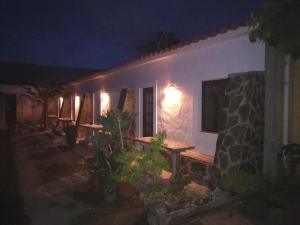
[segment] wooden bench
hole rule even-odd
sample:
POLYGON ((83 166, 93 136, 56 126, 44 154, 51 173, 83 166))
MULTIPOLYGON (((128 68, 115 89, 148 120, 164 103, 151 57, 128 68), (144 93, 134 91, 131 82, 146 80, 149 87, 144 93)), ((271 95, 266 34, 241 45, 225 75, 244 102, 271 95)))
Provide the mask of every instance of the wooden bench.
MULTIPOLYGON (((187 150, 185 151, 180 153, 180 156, 183 157, 184 157, 192 161, 200 163, 205 165, 205 170, 207 176, 208 172, 209 167, 213 165, 214 160, 214 156, 204 154, 197 151, 191 150, 187 150)), ((192 171, 190 163, 189 165, 188 163, 189 167, 189 171, 192 171)))

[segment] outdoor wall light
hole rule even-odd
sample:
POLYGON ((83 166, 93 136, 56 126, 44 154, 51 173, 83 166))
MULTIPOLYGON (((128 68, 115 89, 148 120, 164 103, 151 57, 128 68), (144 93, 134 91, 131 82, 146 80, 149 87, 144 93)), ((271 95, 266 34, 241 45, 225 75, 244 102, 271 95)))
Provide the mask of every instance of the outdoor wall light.
POLYGON ((170 113, 174 112, 175 113, 179 110, 182 104, 182 100, 183 94, 174 83, 170 83, 164 90, 163 92, 164 94, 164 98, 162 104, 163 107, 166 112, 170 113))
POLYGON ((59 97, 59 108, 61 108, 63 103, 63 97, 59 97))
POLYGON ((80 103, 80 96, 76 95, 75 98, 75 119, 77 119, 79 111, 80 103))
POLYGON ((110 109, 110 98, 109 94, 105 92, 101 92, 100 97, 100 111, 101 115, 102 115, 110 109))

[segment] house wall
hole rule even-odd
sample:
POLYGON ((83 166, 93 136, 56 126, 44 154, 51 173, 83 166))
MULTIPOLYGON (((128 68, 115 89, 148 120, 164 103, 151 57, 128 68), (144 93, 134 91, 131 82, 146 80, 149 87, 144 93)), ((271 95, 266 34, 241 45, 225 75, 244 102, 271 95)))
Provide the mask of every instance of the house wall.
POLYGON ((155 59, 141 63, 122 68, 103 75, 95 79, 85 81, 75 85, 75 87, 78 93, 88 92, 101 90, 110 93, 112 102, 111 107, 115 108, 117 104, 120 91, 123 88, 135 88, 137 94, 136 101, 137 123, 136 135, 141 135, 141 115, 142 111, 141 106, 141 88, 153 86, 157 101, 155 111, 155 131, 167 130, 168 139, 171 139, 195 145, 197 150, 207 154, 214 155, 216 147, 217 134, 204 132, 201 132, 201 92, 202 81, 225 78, 228 74, 251 71, 264 71, 265 46, 261 43, 250 43, 248 37, 248 28, 239 28, 239 29, 198 42, 185 47, 174 50, 155 59), (171 83, 175 84, 179 93, 180 102, 169 106, 164 92, 164 90, 171 83))

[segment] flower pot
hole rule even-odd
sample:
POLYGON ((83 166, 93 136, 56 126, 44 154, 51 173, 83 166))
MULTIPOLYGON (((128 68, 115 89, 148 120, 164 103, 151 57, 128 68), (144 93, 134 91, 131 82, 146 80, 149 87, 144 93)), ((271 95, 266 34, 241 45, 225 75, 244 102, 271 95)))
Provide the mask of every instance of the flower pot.
POLYGON ((118 196, 122 198, 130 198, 135 195, 137 194, 137 192, 135 188, 130 184, 127 182, 119 182, 118 185, 118 196))

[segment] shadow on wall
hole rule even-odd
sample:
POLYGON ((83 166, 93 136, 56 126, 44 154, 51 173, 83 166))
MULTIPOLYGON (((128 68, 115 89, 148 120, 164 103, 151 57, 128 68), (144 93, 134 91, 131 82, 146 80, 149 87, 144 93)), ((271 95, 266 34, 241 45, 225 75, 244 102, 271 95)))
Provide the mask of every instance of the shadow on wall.
POLYGON ((0 131, 0 193, 0 224, 11 225, 22 225, 29 224, 29 220, 24 213, 24 205, 23 200, 20 194, 19 189, 18 177, 16 165, 14 159, 13 149, 10 140, 9 131, 0 131))

